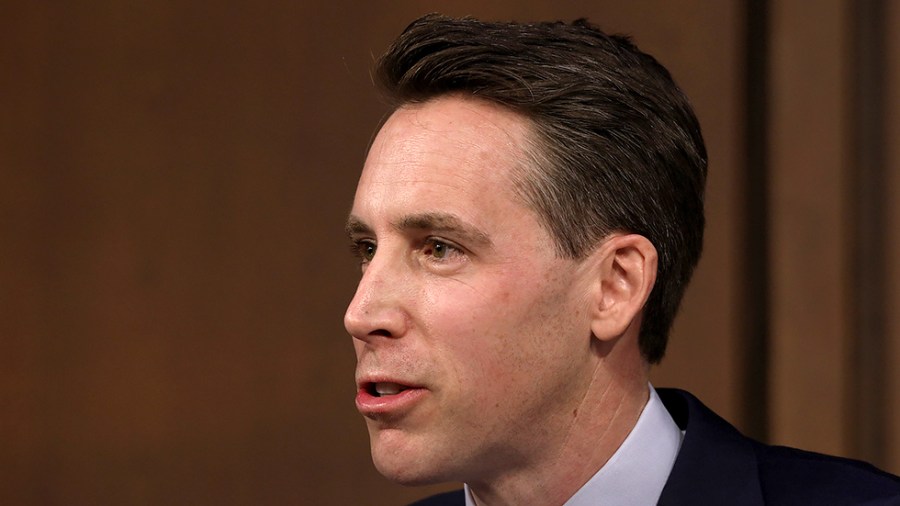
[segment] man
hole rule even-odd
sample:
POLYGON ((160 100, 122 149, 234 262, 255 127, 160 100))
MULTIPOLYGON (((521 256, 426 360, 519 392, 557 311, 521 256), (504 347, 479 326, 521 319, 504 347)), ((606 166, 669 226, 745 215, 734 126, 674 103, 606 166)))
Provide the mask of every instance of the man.
POLYGON ((486 23, 431 15, 412 23, 378 63, 377 77, 396 107, 374 140, 360 178, 347 228, 363 270, 359 286, 344 319, 358 355, 356 408, 366 417, 375 465, 387 478, 408 485, 461 480, 466 489, 426 500, 422 504, 533 505, 636 504, 799 504, 900 503, 899 480, 862 463, 762 445, 745 438, 686 392, 651 389, 647 370, 662 358, 672 320, 701 251, 706 155, 698 123, 686 99, 663 67, 624 38, 608 36, 584 22, 531 24, 486 23))

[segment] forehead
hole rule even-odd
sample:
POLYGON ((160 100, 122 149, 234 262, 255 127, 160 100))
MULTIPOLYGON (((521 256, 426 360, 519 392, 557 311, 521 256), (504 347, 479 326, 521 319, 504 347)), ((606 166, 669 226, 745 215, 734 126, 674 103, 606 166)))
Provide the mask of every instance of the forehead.
POLYGON ((418 206, 427 205, 431 196, 437 204, 443 190, 449 196, 495 200, 514 197, 515 185, 528 162, 526 148, 530 134, 527 120, 517 113, 492 103, 470 98, 447 96, 421 103, 403 106, 393 113, 378 133, 369 152, 360 180, 354 205, 354 212, 363 211, 369 201, 385 205, 392 200, 418 206))

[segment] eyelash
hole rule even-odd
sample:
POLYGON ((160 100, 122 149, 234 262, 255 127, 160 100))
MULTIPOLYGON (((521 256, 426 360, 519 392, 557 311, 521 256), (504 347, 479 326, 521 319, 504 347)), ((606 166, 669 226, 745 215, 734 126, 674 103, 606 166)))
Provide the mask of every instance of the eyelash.
MULTIPOLYGON (((432 237, 428 237, 423 242, 419 250, 423 252, 430 249, 432 253, 441 248, 444 250, 444 256, 440 258, 434 256, 433 254, 429 255, 434 261, 439 262, 445 261, 448 255, 458 255, 464 253, 463 249, 452 243, 443 239, 432 237)), ((352 255, 358 259, 360 263, 364 265, 370 262, 374 256, 377 250, 377 245, 372 239, 361 239, 357 240, 353 240, 349 247, 352 255)))
POLYGON ((463 250, 454 244, 442 239, 430 237, 424 241, 423 250, 430 247, 434 253, 438 249, 436 245, 441 245, 445 250, 444 257, 440 258, 434 257, 434 255, 429 255, 437 261, 444 261, 448 255, 455 255, 462 254, 463 250))
POLYGON ((359 260, 362 265, 371 261, 371 257, 366 253, 367 249, 371 247, 372 249, 371 255, 374 256, 377 246, 374 241, 367 239, 361 239, 357 240, 353 240, 349 246, 351 254, 359 260))

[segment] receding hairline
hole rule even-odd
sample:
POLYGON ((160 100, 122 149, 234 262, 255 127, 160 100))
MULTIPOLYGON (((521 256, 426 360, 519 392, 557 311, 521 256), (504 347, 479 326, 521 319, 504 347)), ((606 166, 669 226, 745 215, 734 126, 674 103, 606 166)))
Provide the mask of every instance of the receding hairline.
POLYGON ((509 184, 512 196, 518 199, 522 205, 535 214, 542 226, 552 234, 552 228, 532 197, 534 185, 545 181, 552 164, 544 147, 546 145, 536 119, 525 110, 519 107, 463 90, 440 92, 418 99, 401 100, 393 104, 393 108, 385 114, 371 137, 367 151, 367 158, 370 153, 376 139, 391 119, 399 112, 411 112, 439 101, 454 99, 480 107, 485 107, 498 111, 515 120, 517 131, 511 131, 502 125, 495 125, 509 141, 510 153, 515 154, 506 177, 509 184))
MULTIPOLYGON (((510 170, 506 176, 511 195, 537 218, 538 222, 550 236, 556 238, 557 234, 548 216, 540 207, 540 199, 537 195, 541 189, 553 184, 552 172, 557 169, 552 155, 548 149, 548 141, 538 122, 540 120, 526 108, 464 90, 440 91, 420 99, 412 99, 396 103, 394 109, 388 114, 375 136, 397 111, 424 107, 437 101, 454 99, 480 107, 485 107, 498 111, 515 121, 517 129, 514 133, 504 126, 496 125, 509 139, 510 152, 515 154, 510 170)), ((558 240, 554 240, 559 257, 579 257, 589 252, 595 244, 588 247, 578 255, 568 252, 558 240)), ((602 233, 596 242, 600 242, 607 233, 602 233)))

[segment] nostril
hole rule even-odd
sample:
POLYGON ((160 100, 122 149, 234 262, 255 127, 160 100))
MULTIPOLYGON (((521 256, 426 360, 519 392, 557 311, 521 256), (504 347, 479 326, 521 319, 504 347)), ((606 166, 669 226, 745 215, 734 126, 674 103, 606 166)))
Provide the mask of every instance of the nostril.
POLYGON ((375 298, 364 293, 358 293, 344 314, 344 327, 350 335, 359 340, 364 341, 371 339, 388 338, 393 339, 403 335, 408 319, 403 308, 403 304, 394 298, 384 297, 375 298))

